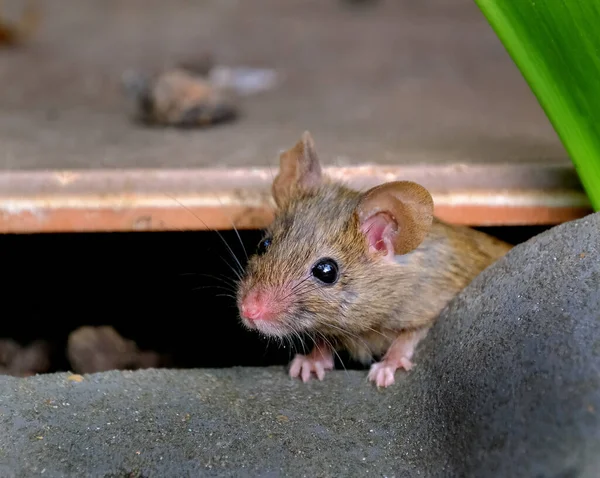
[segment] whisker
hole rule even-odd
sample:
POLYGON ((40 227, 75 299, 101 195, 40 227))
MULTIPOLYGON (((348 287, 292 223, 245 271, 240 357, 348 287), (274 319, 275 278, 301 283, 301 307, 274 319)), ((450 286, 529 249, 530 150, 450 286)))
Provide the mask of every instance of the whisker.
MULTIPOLYGON (((326 302, 330 302, 322 289, 318 284, 313 287, 308 287, 301 290, 296 290, 295 293, 299 296, 305 295, 315 291, 319 293, 323 298, 326 302)), ((360 341, 365 347, 369 348, 366 342, 357 335, 350 332, 346 330, 332 324, 328 322, 327 325, 337 330, 346 336, 360 341)), ((365 326, 366 329, 379 335, 382 337, 387 338, 387 336, 381 332, 374 329, 368 326, 365 326)))
POLYGON ((309 279, 304 279, 304 280, 300 282, 300 283, 293 287, 289 293, 280 300, 284 301, 291 296, 297 293, 297 288, 309 279))
POLYGON ((317 350, 318 351, 321 356, 322 354, 320 347, 318 345, 317 341, 313 336, 309 334, 308 337, 312 340, 313 344, 313 348, 317 350))
MULTIPOLYGON (((291 335, 296 338, 297 338, 299 344, 302 348, 303 350, 303 354, 306 354, 306 350, 305 343, 300 333, 297 329, 292 326, 291 329, 291 335)), ((297 346, 293 345, 295 351, 297 351, 296 347, 297 346)), ((296 343, 292 340, 292 344, 296 343)))
POLYGON ((299 287, 306 283, 310 278, 311 277, 307 277, 295 285, 291 290, 292 292, 296 291, 299 287))
POLYGON ((213 228, 208 227, 208 225, 196 214, 189 208, 176 198, 166 193, 163 193, 172 199, 185 209, 204 225, 208 229, 216 232, 223 242, 240 268, 239 272, 243 272, 243 267, 231 248, 227 242, 223 237, 219 231, 213 228))
MULTIPOLYGON (((245 247, 243 243, 240 235, 232 220, 228 216, 228 220, 236 234, 244 253, 247 261, 248 259, 248 255, 245 247)), ((222 206, 224 205, 223 204, 220 198, 215 193, 215 196, 221 205, 222 206)))
POLYGON ((228 277, 226 276, 221 276, 221 277, 209 274, 203 273, 198 273, 197 275, 213 279, 218 281, 230 287, 234 290, 236 290, 237 286, 237 282, 228 277), (227 281, 232 280, 232 283, 229 282, 227 281))
POLYGON ((331 342, 327 339, 325 335, 319 332, 317 332, 321 339, 325 341, 337 357, 347 375, 348 372, 339 354, 331 342))
POLYGON ((287 348, 290 347, 291 340, 290 339, 288 336, 283 336, 281 340, 281 343, 283 348, 287 348))
POLYGON ((295 355, 296 354, 298 353, 298 349, 294 340, 290 339, 289 338, 290 348, 288 355, 288 360, 291 360, 292 358, 292 351, 295 355))
POLYGON ((321 289, 322 287, 321 285, 312 283, 308 282, 310 283, 307 283, 301 284, 301 286, 295 289, 294 292, 302 291, 304 290, 321 289))
POLYGON ((307 277, 294 286, 291 290, 294 291, 296 291, 303 286, 308 285, 317 285, 311 282, 307 282, 312 278, 308 277, 307 277))
POLYGON ((332 324, 328 322, 327 326, 339 331, 347 337, 354 339, 362 343, 363 347, 364 345, 369 352, 370 348, 366 342, 361 338, 357 335, 350 332, 332 324))
POLYGON ((305 283, 311 278, 309 277, 307 277, 303 279, 292 288, 292 290, 293 290, 305 283))
POLYGON ((231 271, 235 274, 239 281, 243 280, 242 279, 240 272, 239 272, 227 261, 222 257, 219 258, 228 266, 231 271))
POLYGON ((310 286, 299 291, 295 291, 295 295, 302 296, 308 294, 315 291, 319 292, 325 299, 327 299, 323 291, 322 291, 320 286, 316 285, 310 285, 310 286))
POLYGON ((227 292, 233 293, 236 291, 229 289, 228 289, 222 286, 216 285, 208 285, 204 286, 199 286, 192 288, 192 291, 204 289, 216 289, 223 290, 227 292))
POLYGON ((387 336, 381 332, 374 329, 370 327, 366 326, 364 326, 366 329, 380 335, 381 337, 388 338, 388 336, 387 336))
POLYGON ((302 348, 303 354, 303 355, 307 355, 307 349, 306 344, 304 340, 300 334, 296 331, 293 331, 294 334, 298 339, 302 348))

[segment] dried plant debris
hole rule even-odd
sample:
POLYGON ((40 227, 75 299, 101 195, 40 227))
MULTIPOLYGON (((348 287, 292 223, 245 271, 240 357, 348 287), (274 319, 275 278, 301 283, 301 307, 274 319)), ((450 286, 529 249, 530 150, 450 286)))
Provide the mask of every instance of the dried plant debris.
POLYGON ((137 120, 150 125, 172 126, 184 128, 203 127, 219 124, 237 119, 239 111, 238 99, 235 92, 213 85, 209 79, 189 70, 179 67, 165 71, 157 75, 149 76, 134 72, 127 72, 124 78, 124 83, 129 95, 134 101, 135 116, 137 120))
POLYGON ((25 377, 48 372, 51 366, 51 355, 52 351, 49 343, 39 340, 23 346, 11 339, 0 339, 0 374, 21 377, 25 377))
POLYGON ((30 2, 24 10, 20 20, 16 23, 11 23, 4 20, 2 4, 0 1, 0 47, 14 47, 27 41, 39 27, 41 15, 38 6, 37 2, 30 2))
POLYGON ((204 127, 231 121, 239 117, 241 97, 255 94, 274 88, 279 80, 275 70, 243 67, 229 67, 215 64, 214 59, 207 53, 191 61, 180 62, 177 66, 152 74, 146 74, 134 71, 127 71, 123 76, 123 83, 128 96, 133 102, 135 119, 149 125, 171 126, 185 128, 204 127))
POLYGON ((72 332, 68 338, 67 355, 73 371, 79 374, 102 372, 112 370, 132 370, 167 366, 169 362, 168 357, 164 356, 152 351, 141 351, 133 340, 124 339, 113 327, 107 326, 94 327, 90 326, 83 326, 72 332))

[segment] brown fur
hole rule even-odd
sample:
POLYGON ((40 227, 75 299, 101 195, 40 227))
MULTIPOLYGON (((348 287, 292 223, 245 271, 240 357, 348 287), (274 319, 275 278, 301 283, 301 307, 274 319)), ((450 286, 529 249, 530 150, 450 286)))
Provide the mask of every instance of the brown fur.
POLYGON ((376 186, 363 195, 356 211, 361 223, 378 214, 383 214, 387 216, 387 221, 395 225, 393 229, 393 244, 395 254, 404 254, 413 250, 423 241, 432 225, 434 204, 430 194, 423 186, 407 181, 397 181, 376 186))
MULTIPOLYGON (((338 349, 345 349, 357 359, 367 362, 384 353, 401 331, 430 327, 446 304, 480 272, 507 252, 511 246, 470 228, 451 226, 434 218, 424 239, 417 248, 405 255, 399 255, 392 261, 370 251, 365 236, 361 231, 359 213, 364 194, 325 178, 318 182, 313 179, 304 187, 296 189, 290 200, 281 201, 274 221, 264 234, 273 240, 264 255, 251 257, 238 291, 239 301, 252 287, 259 286, 282 292, 279 301, 287 300, 291 303, 268 334, 286 336, 299 332, 307 332, 317 338, 324 338, 338 349), (333 285, 325 287, 311 276, 311 268, 320 258, 331 257, 339 264, 339 281, 333 285)), ((400 234, 412 232, 400 229, 400 234)))
POLYGON ((293 199, 296 194, 303 189, 309 189, 315 185, 319 185, 322 178, 322 171, 311 135, 306 131, 299 142, 292 148, 282 153, 280 157, 280 170, 273 182, 272 189, 273 196, 277 204, 280 208, 284 207, 287 202, 293 199))

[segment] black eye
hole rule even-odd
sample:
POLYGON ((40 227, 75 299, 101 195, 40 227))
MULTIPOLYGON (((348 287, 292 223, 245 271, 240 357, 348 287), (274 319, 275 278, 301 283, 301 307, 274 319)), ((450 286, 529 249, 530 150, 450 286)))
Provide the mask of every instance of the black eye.
POLYGON ((325 284, 330 285, 334 284, 338 278, 338 265, 334 260, 329 258, 325 258, 318 261, 313 267, 311 272, 314 277, 325 284))
POLYGON ((271 238, 263 238, 258 245, 257 252, 258 255, 261 255, 265 253, 268 248, 271 244, 271 238))

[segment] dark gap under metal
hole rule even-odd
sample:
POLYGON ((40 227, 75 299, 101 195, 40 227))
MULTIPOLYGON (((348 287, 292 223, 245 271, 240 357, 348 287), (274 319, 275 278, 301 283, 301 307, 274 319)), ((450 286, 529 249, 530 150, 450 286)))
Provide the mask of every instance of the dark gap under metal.
MULTIPOLYGON (((170 366, 178 368, 283 365, 288 363, 295 351, 245 330, 239 323, 234 299, 223 296, 222 282, 209 276, 223 277, 227 281, 235 277, 225 260, 233 266, 234 260, 216 232, 141 232, 137 233, 108 233, 0 235, 0 248, 2 252, 3 318, 0 328, 0 337, 11 338, 25 345, 37 339, 47 340, 54 346, 51 371, 72 370, 64 352, 69 333, 83 325, 111 325, 123 336, 136 342, 140 348, 170 355, 172 359, 170 366)), ((480 229, 517 245, 548 228, 541 227, 496 227, 480 229)), ((234 231, 222 231, 221 234, 243 266, 245 260, 244 250, 234 231)), ((261 235, 261 231, 239 231, 248 254, 254 252, 261 235)), ((342 355, 346 368, 358 368, 346 356, 342 355)))

